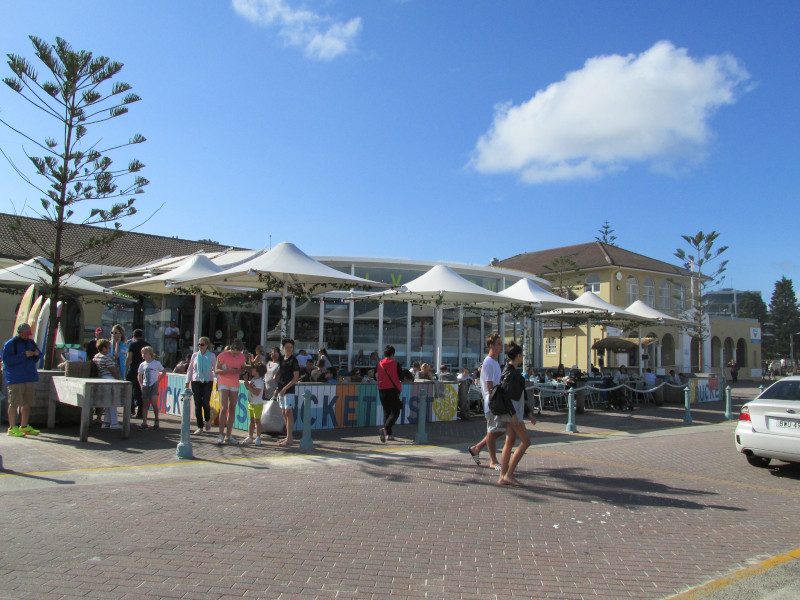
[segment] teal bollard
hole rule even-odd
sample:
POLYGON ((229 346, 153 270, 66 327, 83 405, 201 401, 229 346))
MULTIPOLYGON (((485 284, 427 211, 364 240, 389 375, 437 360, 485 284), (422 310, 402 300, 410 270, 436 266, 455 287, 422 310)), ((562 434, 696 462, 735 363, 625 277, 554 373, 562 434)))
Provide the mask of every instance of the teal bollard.
POLYGON ((692 424, 691 410, 690 405, 690 391, 688 386, 684 388, 685 406, 685 412, 684 417, 683 424, 686 425, 692 424))
POLYGON ((417 444, 428 444, 428 439, 426 431, 427 407, 427 394, 424 385, 419 392, 418 427, 414 442, 417 444))
POLYGON ((725 391, 726 397, 726 405, 725 420, 733 420, 734 418, 731 409, 731 387, 727 386, 725 391))
POLYGON ((575 396, 574 389, 570 389, 568 396, 568 421, 566 425, 566 432, 577 433, 578 431, 575 421, 575 396))
POLYGON ((192 391, 188 388, 184 388, 181 394, 182 405, 181 436, 176 452, 176 457, 180 459, 194 459, 193 452, 190 436, 191 416, 190 405, 190 401, 192 397, 192 391))
POLYGON ((300 443, 300 449, 303 451, 311 451, 315 448, 311 434, 310 414, 311 400, 312 393, 307 389, 303 394, 303 416, 302 420, 303 424, 303 431, 300 443))

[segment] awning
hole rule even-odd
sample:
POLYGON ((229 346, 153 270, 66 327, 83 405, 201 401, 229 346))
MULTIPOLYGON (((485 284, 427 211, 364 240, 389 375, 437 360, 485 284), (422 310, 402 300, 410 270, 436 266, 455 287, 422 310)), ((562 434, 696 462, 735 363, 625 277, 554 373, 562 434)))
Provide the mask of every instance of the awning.
POLYGON ((639 345, 645 346, 657 340, 657 338, 652 337, 640 338, 607 337, 596 342, 592 345, 592 349, 619 353, 630 352, 637 350, 639 345))

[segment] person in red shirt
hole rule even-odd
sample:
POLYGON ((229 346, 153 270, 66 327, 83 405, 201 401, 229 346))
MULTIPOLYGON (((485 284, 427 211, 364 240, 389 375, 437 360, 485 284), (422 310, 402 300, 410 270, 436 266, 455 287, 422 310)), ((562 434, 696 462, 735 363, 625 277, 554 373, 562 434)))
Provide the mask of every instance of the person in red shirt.
POLYGON ((402 408, 401 392, 402 388, 401 380, 402 376, 399 364, 394 360, 395 348, 388 344, 384 350, 384 358, 378 364, 376 368, 376 377, 378 384, 379 395, 384 413, 384 426, 379 432, 381 442, 395 439, 392 434, 392 428, 399 416, 402 408))

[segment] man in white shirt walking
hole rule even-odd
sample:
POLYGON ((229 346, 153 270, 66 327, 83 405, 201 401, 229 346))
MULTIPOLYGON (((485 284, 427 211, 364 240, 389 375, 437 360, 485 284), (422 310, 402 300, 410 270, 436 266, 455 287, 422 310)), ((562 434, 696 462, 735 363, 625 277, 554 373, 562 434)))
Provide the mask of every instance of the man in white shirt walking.
POLYGON ((502 371, 498 361, 503 349, 503 343, 499 333, 491 333, 486 339, 488 354, 483 362, 480 377, 480 384, 483 397, 485 417, 487 422, 487 435, 477 444, 466 449, 476 464, 480 464, 479 454, 485 446, 488 450, 490 458, 490 468, 500 470, 500 464, 496 455, 496 440, 505 433, 506 428, 504 423, 498 421, 497 417, 490 411, 489 400, 492 388, 500 383, 502 371))

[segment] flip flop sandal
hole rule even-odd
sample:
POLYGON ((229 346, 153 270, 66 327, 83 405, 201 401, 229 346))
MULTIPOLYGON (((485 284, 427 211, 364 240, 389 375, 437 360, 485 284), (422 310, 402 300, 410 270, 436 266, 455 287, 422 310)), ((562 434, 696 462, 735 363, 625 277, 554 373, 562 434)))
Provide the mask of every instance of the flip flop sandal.
POLYGON ((480 465, 481 463, 479 456, 473 452, 471 447, 467 447, 466 450, 470 455, 474 461, 476 465, 480 465))

